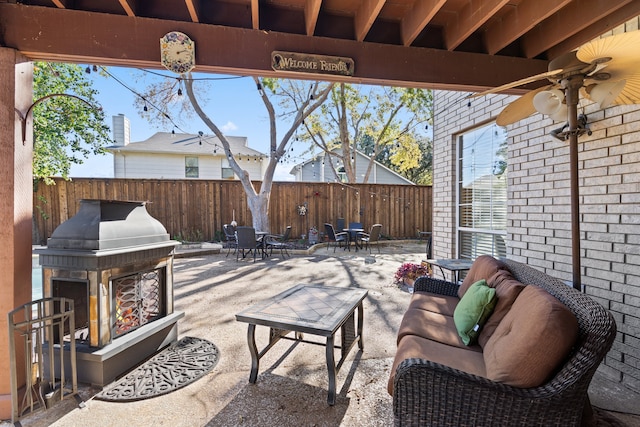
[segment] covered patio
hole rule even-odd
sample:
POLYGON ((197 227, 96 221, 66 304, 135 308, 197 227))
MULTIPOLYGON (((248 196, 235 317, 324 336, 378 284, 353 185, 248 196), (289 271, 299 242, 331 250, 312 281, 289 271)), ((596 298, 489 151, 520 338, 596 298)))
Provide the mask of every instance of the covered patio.
MULTIPOLYGON (((100 2, 43 1, 0 2, 0 106, 0 151, 4 165, 0 173, 4 185, 0 187, 0 231, 5 247, 0 260, 0 314, 31 300, 30 283, 32 196, 31 158, 32 148, 32 118, 27 114, 33 101, 31 60, 43 60, 132 67, 161 68, 158 39, 172 30, 187 33, 197 42, 195 71, 292 78, 318 78, 305 72, 276 70, 272 65, 272 53, 277 51, 351 58, 355 64, 352 76, 325 74, 321 76, 329 80, 459 91, 459 97, 444 104, 467 106, 466 93, 490 88, 546 71, 550 60, 640 15, 640 1, 511 1, 471 2, 454 0, 434 2, 348 1, 228 1, 202 2, 176 0, 161 2, 104 1, 100 2)), ((637 362, 638 335, 637 316, 637 282, 637 216, 637 177, 618 199, 626 197, 630 211, 621 213, 620 242, 623 253, 617 272, 608 264, 599 268, 617 276, 612 279, 597 270, 591 281, 606 288, 588 287, 607 308, 616 311, 616 322, 625 323, 614 346, 614 360, 605 361, 607 375, 640 389, 637 362)), ((137 409, 161 424, 172 407, 177 418, 187 413, 181 404, 188 399, 202 424, 217 425, 214 414, 228 412, 236 425, 244 421, 232 410, 254 400, 245 380, 243 356, 227 361, 238 365, 227 367, 235 374, 227 380, 231 387, 217 390, 212 380, 225 366, 224 358, 211 376, 179 392, 160 399, 150 411, 143 401, 137 409)), ((252 277, 246 267, 221 274, 221 265, 205 260, 180 262, 176 282, 181 282, 177 301, 185 305, 203 289, 222 300, 235 304, 274 293, 267 287, 252 288, 253 283, 241 286, 241 278, 252 277), (225 293, 216 293, 220 286, 214 277, 224 277, 225 293)), ((371 286, 368 312, 379 324, 369 330, 397 326, 401 313, 407 294, 388 299, 378 286, 388 286, 387 275, 365 265, 347 268, 327 284, 369 280, 361 286, 371 286)), ((443 258, 456 257, 454 169, 435 170, 434 200, 444 207, 434 215, 434 256, 443 258)), ((218 330, 237 335, 237 324, 228 313, 219 327, 211 328, 209 306, 199 311, 189 308, 181 333, 206 336, 221 346, 218 330)), ((340 392, 337 406, 331 410, 324 407, 324 398, 316 399, 326 418, 342 407, 344 412, 333 419, 348 425, 357 424, 361 415, 389 409, 386 401, 380 400, 364 411, 351 414, 351 409, 371 401, 348 389, 340 392), (347 410, 340 399, 351 399, 347 410)), ((388 361, 392 356, 392 338, 379 345, 371 340, 353 376, 353 390, 362 391, 358 385, 387 380, 378 376, 382 360, 376 360, 369 377, 359 377, 367 372, 368 352, 388 361)), ((507 243, 508 255, 536 261, 531 246, 539 253, 553 253, 555 243, 525 242, 529 230, 513 222, 507 243)), ((451 131, 444 128, 440 140, 435 137, 435 155, 455 164, 455 146, 451 131)), ((318 371, 317 384, 323 384, 322 365, 286 364, 274 369, 273 380, 287 385, 299 366, 312 366, 318 371), (279 375, 283 367, 288 375, 279 375)), ((637 156, 636 139, 638 120, 620 125, 603 120, 599 130, 625 126, 631 137, 626 140, 629 157, 637 156)), ((458 114, 466 120, 491 120, 497 113, 496 102, 489 100, 474 104, 473 111, 482 110, 478 115, 458 114)), ((10 417, 10 390, 8 377, 0 378, 0 419, 10 417)), ((555 258, 535 265, 550 273, 567 258, 561 243, 555 258)), ((591 233, 608 233, 600 227, 608 213, 593 211, 591 233)), ((94 416, 109 417, 112 405, 92 401, 94 416)), ((606 245, 587 247, 590 258, 611 252, 606 245)), ((1 346, 0 371, 8 372, 9 358, 5 346, 1 346)), ((6 316, 0 316, 0 342, 7 342, 6 316)), ((519 95, 544 83, 536 82, 508 91, 519 95)), ((318 278, 305 271, 297 273, 295 283, 318 278)), ((234 352, 246 351, 242 338, 231 346, 234 352)), ((283 404, 275 400, 270 407, 273 416, 283 404)), ((525 211, 528 194, 523 193, 518 200, 525 211)), ((349 372, 347 365, 338 381, 343 385, 349 372)), ((314 396, 322 396, 322 388, 311 387, 314 396)), ((128 417, 138 403, 126 405, 128 417)), ((562 229, 563 219, 555 220, 557 229, 562 229)), ((517 164, 531 163, 524 155, 517 164)), ((309 399, 305 399, 296 408, 305 408, 309 399)), ((266 387, 261 397, 277 387, 266 387)), ((80 409, 69 416, 84 416, 80 409)), ((411 251, 393 256, 406 258, 411 251)), ((374 419, 387 421, 383 413, 374 419)), ((554 215, 563 216, 562 208, 554 215)))
MULTIPOLYGON (((404 262, 419 262, 424 258, 425 242, 399 241, 381 245, 381 255, 328 250, 322 247, 308 254, 300 251, 284 260, 276 256, 262 263, 239 262, 222 254, 199 255, 196 250, 175 261, 176 309, 188 313, 180 322, 180 335, 202 338, 214 343, 220 350, 220 361, 210 373, 186 387, 162 396, 131 402, 107 402, 93 398, 99 389, 82 385, 80 392, 81 403, 73 399, 67 399, 50 410, 37 412, 21 420, 23 427, 115 425, 114 420, 124 420, 131 425, 212 426, 288 426, 292 425, 319 426, 393 426, 392 400, 386 388, 395 349, 397 329, 411 295, 393 282, 394 271, 404 262), (323 347, 302 343, 280 342, 262 359, 257 383, 249 384, 250 356, 246 340, 247 324, 235 321, 235 313, 300 283, 317 283, 329 286, 367 289, 369 294, 365 301, 364 350, 351 352, 337 377, 337 397, 335 406, 327 406, 327 374, 323 347), (333 271, 332 277, 327 277, 326 270, 333 271)), ((634 410, 639 395, 625 394, 604 378, 597 376, 592 383, 590 397, 594 406, 609 411, 595 410, 601 425, 638 425, 640 417, 618 414, 634 410)), ((261 328, 259 338, 264 344, 268 328, 261 328)))

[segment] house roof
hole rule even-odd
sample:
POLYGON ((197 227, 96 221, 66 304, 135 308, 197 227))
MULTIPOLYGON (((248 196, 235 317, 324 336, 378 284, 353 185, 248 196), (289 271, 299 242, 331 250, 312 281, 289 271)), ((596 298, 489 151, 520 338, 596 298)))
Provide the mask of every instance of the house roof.
MULTIPOLYGON (((376 166, 383 169, 396 176, 400 179, 405 181, 409 184, 415 185, 415 183, 398 173, 390 169, 377 161, 374 162, 376 166)), ((293 166, 290 172, 291 176, 296 174, 296 168, 303 167, 312 162, 317 161, 318 158, 323 156, 323 154, 320 154, 293 166)), ((364 158, 368 161, 370 160, 370 157, 358 150, 355 151, 357 155, 364 158)), ((333 152, 339 152, 342 150, 338 149, 333 152)))
MULTIPOLYGON (((177 133, 173 134, 168 132, 158 132, 146 140, 136 142, 132 142, 126 145, 114 145, 106 148, 112 152, 128 152, 170 154, 206 154, 208 155, 217 154, 224 157, 224 151, 222 145, 217 137, 213 135, 205 135, 177 133)), ((232 153, 236 156, 242 155, 266 157, 266 155, 247 146, 247 137, 231 136, 227 136, 232 153)))
POLYGON ((548 61, 574 49, 640 14, 640 1, 618 0, 505 0, 479 1, 457 0, 428 1, 423 0, 149 0, 136 2, 121 0, 84 1, 49 0, 0 1, 0 24, 3 46, 17 49, 28 59, 151 68, 162 68, 160 62, 159 39, 168 31, 182 31, 196 42, 196 72, 207 72, 280 77, 317 78, 318 73, 309 74, 309 70, 288 70, 274 69, 272 54, 278 51, 349 58, 353 60, 352 76, 321 74, 325 79, 376 84, 471 91, 483 90, 547 71, 548 61))

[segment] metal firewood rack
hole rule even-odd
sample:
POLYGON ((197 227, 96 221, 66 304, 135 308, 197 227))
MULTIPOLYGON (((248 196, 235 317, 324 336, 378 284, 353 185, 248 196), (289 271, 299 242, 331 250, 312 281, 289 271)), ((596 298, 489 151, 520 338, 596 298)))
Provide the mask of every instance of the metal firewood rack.
POLYGON ((74 309, 72 298, 45 298, 27 303, 8 313, 12 411, 12 422, 19 420, 25 413, 48 407, 55 402, 77 393, 77 380, 74 309), (69 351, 70 380, 66 380, 64 351, 69 351), (18 358, 24 358, 23 375, 19 375, 18 358), (19 378, 24 378, 25 384, 24 388, 18 386, 19 378), (56 366, 59 366, 59 378, 56 378, 56 366))

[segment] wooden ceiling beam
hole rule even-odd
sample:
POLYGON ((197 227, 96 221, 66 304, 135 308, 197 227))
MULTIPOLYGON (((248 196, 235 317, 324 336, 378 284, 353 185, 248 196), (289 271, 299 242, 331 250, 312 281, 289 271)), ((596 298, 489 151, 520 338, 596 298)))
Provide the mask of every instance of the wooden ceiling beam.
POLYGON ((252 28, 256 30, 260 30, 259 21, 259 0, 251 0, 251 10, 252 28))
POLYGON ((511 7, 511 10, 498 21, 487 28, 484 34, 486 49, 489 54, 494 54, 510 44, 529 31, 536 25, 543 21, 571 2, 571 0, 525 0, 519 4, 511 7))
POLYGON ((363 0, 354 18, 355 34, 357 41, 363 41, 377 17, 380 11, 387 0, 363 0))
POLYGON ((444 32, 445 36, 445 45, 448 50, 453 50, 456 48, 487 21, 498 11, 507 4, 511 0, 470 0, 465 5, 455 16, 452 20, 448 22, 444 32))
MULTIPOLYGON (((195 72, 205 72, 304 79, 317 79, 346 82, 455 90, 478 91, 546 71, 547 61, 415 47, 409 47, 256 30, 110 14, 25 6, 17 4, 0 3, 0 32, 4 46, 16 49, 32 60, 42 60, 161 69, 158 39, 169 31, 176 30, 188 34, 198 45, 195 72), (354 76, 320 75, 274 71, 271 66, 271 52, 278 50, 353 58, 354 76)), ((515 89, 510 93, 523 93, 523 90, 515 89)))
POLYGON ((610 0, 606 1, 596 0, 575 0, 540 24, 536 26, 529 32, 522 37, 522 47, 524 54, 527 58, 533 58, 544 52, 557 44, 559 40, 565 40, 594 24, 604 16, 606 16, 631 2, 639 2, 636 0, 610 0))
POLYGON ((72 0, 52 0, 52 1, 56 7, 63 9, 68 8, 71 1, 72 0))
POLYGON ((119 2, 121 6, 127 15, 132 17, 137 15, 136 3, 135 0, 119 0, 119 2))
POLYGON ((322 0, 306 0, 304 11, 306 34, 311 37, 314 33, 318 18, 322 0))
POLYGON ((185 3, 192 21, 196 23, 201 21, 200 20, 199 18, 200 14, 200 4, 198 0, 185 0, 185 3))
POLYGON ((548 50, 548 55, 551 60, 567 52, 573 50, 624 23, 628 21, 630 16, 640 16, 640 1, 632 1, 609 14, 604 18, 599 19, 597 22, 589 26, 558 44, 548 50))
POLYGON ((411 11, 401 20, 401 32, 402 42, 404 46, 410 46, 416 38, 425 27, 433 18, 435 14, 439 11, 446 2, 446 0, 427 0, 415 2, 411 11))

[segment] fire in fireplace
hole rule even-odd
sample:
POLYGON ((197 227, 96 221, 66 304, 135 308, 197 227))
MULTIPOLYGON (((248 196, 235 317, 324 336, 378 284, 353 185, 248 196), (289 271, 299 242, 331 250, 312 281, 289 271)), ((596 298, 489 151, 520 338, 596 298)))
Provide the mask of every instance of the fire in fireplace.
POLYGON ((54 230, 46 248, 37 251, 43 270, 44 297, 66 297, 74 300, 77 351, 78 381, 100 385, 107 384, 159 350, 177 340, 177 320, 185 315, 174 311, 173 292, 173 251, 178 242, 170 240, 164 226, 147 212, 145 202, 98 200, 81 200, 78 213, 54 230))
POLYGON ((150 271, 137 273, 119 278, 113 280, 113 292, 115 312, 114 321, 114 336, 120 336, 163 316, 162 286, 162 270, 157 269, 150 271))

